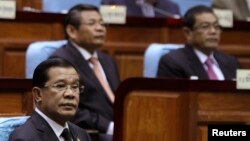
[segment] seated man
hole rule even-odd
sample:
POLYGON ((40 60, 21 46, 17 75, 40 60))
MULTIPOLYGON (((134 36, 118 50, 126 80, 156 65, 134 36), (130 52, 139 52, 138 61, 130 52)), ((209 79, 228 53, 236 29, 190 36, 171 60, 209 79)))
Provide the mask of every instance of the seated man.
POLYGON ((213 12, 211 8, 204 6, 195 6, 187 11, 183 18, 184 26, 183 30, 187 39, 186 47, 179 49, 175 50, 161 57, 159 64, 157 75, 158 77, 179 78, 188 78, 218 80, 231 80, 236 78, 236 69, 240 67, 239 63, 236 58, 225 54, 216 50, 219 44, 221 32, 221 29, 216 16, 213 12))
POLYGON ((70 122, 69 121, 76 113, 79 101, 79 95, 82 88, 79 81, 79 75, 74 67, 68 62, 62 59, 49 59, 39 64, 36 68, 34 72, 33 79, 33 87, 32 91, 36 107, 35 110, 31 116, 24 124, 17 128, 12 132, 10 136, 9 141, 15 141, 19 140, 26 141, 74 141, 72 140, 90 141, 88 134, 84 130, 70 122))
POLYGON ((88 129, 94 129, 99 131, 99 140, 106 141, 112 140, 113 128, 113 106, 115 97, 114 93, 118 86, 120 81, 117 68, 115 63, 113 59, 109 56, 105 54, 98 50, 104 43, 106 35, 106 29, 105 25, 97 8, 93 6, 79 4, 70 9, 66 17, 64 25, 65 29, 66 38, 68 39, 68 43, 55 51, 52 55, 51 58, 59 57, 69 61, 79 70, 80 77, 80 81, 85 85, 85 90, 80 96, 80 102, 77 113, 72 120, 73 122, 83 128, 88 129))

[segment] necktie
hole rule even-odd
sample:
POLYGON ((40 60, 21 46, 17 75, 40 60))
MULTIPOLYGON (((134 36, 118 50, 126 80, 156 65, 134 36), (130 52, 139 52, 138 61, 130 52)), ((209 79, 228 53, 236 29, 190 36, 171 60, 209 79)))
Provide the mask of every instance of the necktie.
POLYGON ((93 57, 90 58, 90 62, 91 62, 93 66, 93 70, 96 76, 104 89, 112 103, 114 103, 115 96, 114 95, 110 87, 107 82, 106 80, 105 82, 105 80, 102 73, 101 74, 101 69, 98 62, 97 58, 93 57))
POLYGON ((218 80, 218 79, 212 67, 213 61, 209 56, 205 62, 206 65, 208 69, 207 72, 210 80, 218 80))
POLYGON ((72 141, 72 137, 70 133, 68 128, 64 128, 64 129, 61 135, 65 140, 66 141, 72 141))

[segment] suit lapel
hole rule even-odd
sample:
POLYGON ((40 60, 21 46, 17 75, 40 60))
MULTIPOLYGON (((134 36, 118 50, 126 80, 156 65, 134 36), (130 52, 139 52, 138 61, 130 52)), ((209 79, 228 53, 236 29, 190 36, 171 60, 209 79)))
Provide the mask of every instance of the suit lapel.
POLYGON ((187 45, 186 47, 185 45, 184 51, 186 52, 188 60, 188 64, 189 62, 188 66, 190 66, 190 67, 194 73, 195 74, 200 78, 198 79, 208 79, 208 76, 204 68, 202 63, 200 61, 196 54, 194 52, 192 47, 187 45))
POLYGON ((69 43, 67 47, 66 46, 66 51, 69 52, 70 56, 67 59, 71 60, 77 67, 79 69, 79 73, 83 75, 84 77, 84 81, 88 81, 89 84, 91 84, 95 83, 94 86, 99 86, 97 87, 102 88, 101 85, 98 80, 94 73, 90 67, 87 60, 85 60, 85 59, 75 47, 69 43), (76 58, 78 59, 73 59, 76 58))
MULTIPOLYGON (((75 47, 69 43, 66 47, 66 51, 69 52, 70 56, 69 55, 67 59, 74 63, 75 64, 79 70, 79 72, 83 77, 83 81, 88 81, 85 83, 93 85, 92 86, 92 87, 96 87, 100 94, 104 94, 105 97, 110 100, 107 95, 101 84, 91 68, 90 67, 87 60, 85 60, 85 59, 75 47), (76 58, 78 59, 73 59, 76 58)), ((106 75, 106 72, 105 73, 106 75)))
POLYGON ((106 76, 108 82, 113 92, 114 90, 114 86, 112 82, 114 82, 113 80, 115 72, 114 72, 112 67, 111 66, 110 62, 104 58, 103 54, 102 53, 98 51, 98 53, 97 51, 98 55, 99 61, 103 69, 106 76))
POLYGON ((73 141, 77 141, 81 139, 80 138, 78 135, 77 131, 75 131, 73 127, 72 127, 70 123, 68 123, 69 129, 73 138, 73 141))
POLYGON ((50 126, 38 113, 34 112, 31 118, 31 119, 34 124, 34 125, 38 131, 39 132, 41 132, 43 140, 46 141, 50 141, 48 140, 55 141, 59 141, 59 140, 54 132, 50 126))
POLYGON ((219 66, 219 67, 223 74, 225 79, 233 79, 229 76, 231 76, 229 72, 229 70, 225 64, 227 63, 224 62, 224 58, 222 56, 221 58, 219 54, 216 50, 214 53, 214 56, 219 66))

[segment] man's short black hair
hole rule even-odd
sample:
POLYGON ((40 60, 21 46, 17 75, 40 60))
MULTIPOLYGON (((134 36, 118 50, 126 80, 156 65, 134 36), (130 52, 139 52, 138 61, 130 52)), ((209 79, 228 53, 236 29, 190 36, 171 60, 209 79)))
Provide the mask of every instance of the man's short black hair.
POLYGON ((185 14, 183 18, 183 22, 184 26, 189 28, 192 29, 193 29, 194 26, 196 21, 195 20, 195 16, 202 13, 210 13, 214 14, 213 10, 210 7, 202 5, 199 5, 195 6, 189 9, 185 14))
POLYGON ((68 36, 66 30, 67 25, 71 25, 77 29, 78 29, 81 23, 80 18, 81 20, 80 15, 82 11, 97 11, 99 14, 99 10, 98 7, 94 6, 94 5, 78 4, 74 6, 68 11, 68 12, 65 18, 64 22, 64 26, 65 38, 68 39, 68 36))
POLYGON ((33 75, 33 87, 44 87, 45 83, 47 82, 49 78, 48 77, 48 71, 50 68, 57 67, 69 68, 73 68, 77 71, 75 67, 69 62, 61 58, 51 58, 53 59, 48 59, 40 63, 35 69, 33 75))

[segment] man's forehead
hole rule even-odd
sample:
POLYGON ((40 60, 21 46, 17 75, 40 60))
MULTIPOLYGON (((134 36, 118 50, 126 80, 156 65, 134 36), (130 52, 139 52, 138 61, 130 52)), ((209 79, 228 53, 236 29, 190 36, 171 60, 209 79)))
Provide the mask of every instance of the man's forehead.
POLYGON ((81 13, 82 19, 86 20, 97 19, 101 19, 101 16, 97 11, 93 10, 89 10, 85 11, 82 11, 81 13))
POLYGON ((53 67, 49 69, 48 72, 48 76, 51 78, 64 77, 68 77, 66 78, 71 77, 75 78, 77 77, 78 79, 78 75, 76 71, 73 67, 53 67))
POLYGON ((206 12, 202 13, 200 13, 195 15, 195 22, 198 23, 205 22, 209 23, 213 23, 218 22, 218 19, 215 14, 206 12))

